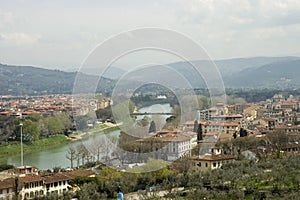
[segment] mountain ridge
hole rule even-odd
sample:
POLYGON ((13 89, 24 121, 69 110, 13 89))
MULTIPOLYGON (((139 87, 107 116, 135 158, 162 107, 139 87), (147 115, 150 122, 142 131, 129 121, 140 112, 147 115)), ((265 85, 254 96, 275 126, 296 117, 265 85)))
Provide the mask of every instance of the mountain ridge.
MULTIPOLYGON (((214 61, 222 76, 226 88, 295 88, 300 87, 300 82, 299 78, 300 72, 300 57, 292 56, 284 57, 262 57, 240 58, 223 59, 214 61)), ((40 67, 7 65, 8 64, 0 64, 0 94, 23 95, 51 94, 54 93, 72 93, 75 80, 78 73, 87 87, 82 87, 87 89, 89 85, 94 85, 95 81, 98 81, 98 76, 93 75, 82 72, 68 72, 56 69, 45 69, 40 67)), ((186 62, 174 62, 167 65, 178 71, 177 72, 189 81, 192 87, 197 88, 206 88, 205 82, 195 69, 191 69, 190 64, 186 62)), ((106 74, 106 77, 102 77, 98 87, 97 92, 112 92, 117 78, 127 71, 115 67, 106 74)), ((134 79, 126 81, 126 85, 136 81, 142 80, 144 76, 155 76, 155 78, 167 79, 174 84, 174 87, 181 87, 177 80, 178 76, 174 76, 168 73, 147 74, 147 70, 140 70, 144 73, 134 73, 134 79)), ((203 66, 212 61, 204 60, 198 61, 191 61, 203 66)), ((83 89, 83 92, 96 92, 83 89)))

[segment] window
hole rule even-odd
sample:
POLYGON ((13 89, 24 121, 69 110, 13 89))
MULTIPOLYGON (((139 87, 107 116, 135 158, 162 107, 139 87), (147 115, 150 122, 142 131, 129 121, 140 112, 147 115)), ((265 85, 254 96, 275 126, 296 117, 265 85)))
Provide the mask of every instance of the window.
POLYGON ((206 167, 208 167, 208 163, 206 161, 205 166, 206 167))
POLYGON ((214 161, 213 163, 213 167, 216 167, 216 163, 214 161))
POLYGON ((3 194, 3 192, 0 188, 0 194, 3 194))

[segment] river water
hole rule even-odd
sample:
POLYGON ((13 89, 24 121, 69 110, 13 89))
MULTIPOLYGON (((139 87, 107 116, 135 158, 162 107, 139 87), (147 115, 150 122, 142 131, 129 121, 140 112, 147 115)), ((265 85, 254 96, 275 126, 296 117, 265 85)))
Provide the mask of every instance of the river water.
MULTIPOLYGON (((66 159, 67 152, 71 146, 76 148, 79 144, 83 144, 87 147, 92 147, 95 143, 95 141, 99 141, 104 140, 105 136, 114 137, 118 139, 119 133, 120 135, 120 130, 114 130, 104 135, 103 131, 99 131, 98 133, 94 133, 91 135, 81 140, 68 143, 61 146, 57 146, 50 148, 45 149, 24 154, 24 165, 32 165, 37 167, 40 169, 52 169, 55 167, 59 167, 66 168, 70 167, 70 160, 66 159)), ((172 107, 168 104, 156 104, 151 106, 145 107, 140 109, 139 112, 172 112, 172 107)), ((13 156, 8 159, 7 163, 12 165, 19 166, 20 164, 20 155, 16 155, 18 156, 13 156)), ((168 116, 161 116, 164 121, 168 116)), ((138 116, 140 120, 143 116, 138 116)), ((74 166, 76 166, 76 162, 74 162, 74 166)))

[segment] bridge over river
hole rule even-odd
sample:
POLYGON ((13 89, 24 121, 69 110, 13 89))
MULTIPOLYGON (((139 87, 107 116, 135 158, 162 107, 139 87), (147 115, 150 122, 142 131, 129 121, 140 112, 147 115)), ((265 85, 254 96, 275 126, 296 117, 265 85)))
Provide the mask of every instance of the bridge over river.
POLYGON ((145 112, 143 113, 137 112, 129 114, 133 116, 138 115, 176 115, 176 113, 166 112, 145 112))

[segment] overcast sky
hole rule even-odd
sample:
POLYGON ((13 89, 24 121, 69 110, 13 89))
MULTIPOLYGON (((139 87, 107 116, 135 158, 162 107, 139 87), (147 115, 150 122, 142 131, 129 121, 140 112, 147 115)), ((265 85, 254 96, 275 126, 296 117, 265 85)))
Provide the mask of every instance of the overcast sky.
POLYGON ((213 59, 239 57, 300 55, 300 0, 294 0, 207 0, 110 0, 104 1, 98 0, 0 0, 0 63, 37 66, 46 68, 67 69, 77 68, 93 48, 111 36, 127 30, 144 27, 155 27, 171 29, 187 35, 202 45, 213 59))

